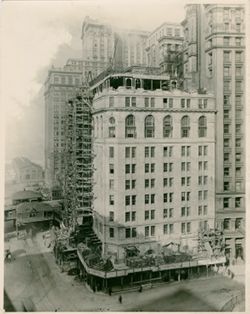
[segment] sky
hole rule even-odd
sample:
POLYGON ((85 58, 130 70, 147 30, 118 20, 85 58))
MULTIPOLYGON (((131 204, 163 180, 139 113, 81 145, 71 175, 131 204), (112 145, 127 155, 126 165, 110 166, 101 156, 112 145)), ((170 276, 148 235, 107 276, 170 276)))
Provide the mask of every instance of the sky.
POLYGON ((24 156, 29 158, 33 161, 43 165, 44 161, 44 92, 43 87, 48 71, 52 64, 56 66, 63 66, 68 58, 81 57, 81 25, 86 15, 120 28, 152 31, 164 22, 181 22, 185 15, 185 1, 163 0, 113 0, 51 1, 34 1, 5 1, 1 3, 1 37, 0 64, 1 68, 0 89, 2 112, 5 123, 5 158, 7 162, 17 156, 24 156))

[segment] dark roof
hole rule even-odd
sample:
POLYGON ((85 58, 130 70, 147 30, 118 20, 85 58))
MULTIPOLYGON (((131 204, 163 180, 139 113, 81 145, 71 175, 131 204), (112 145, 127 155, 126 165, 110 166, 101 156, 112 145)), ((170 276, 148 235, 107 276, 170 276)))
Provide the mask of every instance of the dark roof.
POLYGON ((29 211, 35 210, 39 212, 39 211, 43 211, 45 210, 49 211, 53 211, 53 208, 48 204, 46 204, 42 202, 25 202, 20 204, 19 203, 16 207, 16 210, 17 214, 20 213, 31 212, 29 211))
POLYGON ((19 191, 13 194, 12 196, 12 200, 20 200, 29 199, 38 198, 42 198, 42 194, 40 192, 36 192, 29 190, 25 190, 23 191, 19 191))

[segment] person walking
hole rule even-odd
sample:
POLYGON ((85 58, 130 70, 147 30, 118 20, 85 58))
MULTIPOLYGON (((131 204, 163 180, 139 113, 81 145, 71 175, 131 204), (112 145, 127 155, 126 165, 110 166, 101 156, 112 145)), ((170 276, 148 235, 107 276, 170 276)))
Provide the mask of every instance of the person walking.
POLYGON ((122 296, 120 294, 119 299, 119 303, 122 304, 122 296))

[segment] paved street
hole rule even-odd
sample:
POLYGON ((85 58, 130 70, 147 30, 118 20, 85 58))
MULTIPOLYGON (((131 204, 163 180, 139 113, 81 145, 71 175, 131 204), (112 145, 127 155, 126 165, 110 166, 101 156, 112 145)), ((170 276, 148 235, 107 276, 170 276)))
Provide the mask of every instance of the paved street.
POLYGON ((188 281, 180 283, 164 284, 141 293, 137 292, 127 292, 122 294, 123 298, 122 304, 119 304, 118 299, 119 295, 112 295, 111 297, 102 293, 93 293, 81 283, 76 282, 73 277, 61 272, 55 262, 53 254, 44 245, 42 238, 42 234, 38 234, 35 239, 19 240, 12 238, 8 241, 11 249, 15 256, 15 260, 9 264, 5 264, 5 288, 7 293, 17 310, 23 310, 22 303, 25 298, 31 300, 36 307, 37 311, 127 311, 137 310, 150 311, 217 311, 230 299, 232 295, 244 289, 243 285, 228 278, 218 277, 188 281))

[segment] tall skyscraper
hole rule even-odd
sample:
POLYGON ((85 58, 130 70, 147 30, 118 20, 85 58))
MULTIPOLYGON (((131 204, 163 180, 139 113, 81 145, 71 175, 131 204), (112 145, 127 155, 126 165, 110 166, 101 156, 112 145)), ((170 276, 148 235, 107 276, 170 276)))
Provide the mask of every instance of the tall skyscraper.
POLYGON ((183 23, 184 29, 184 75, 186 88, 205 89, 214 93, 216 101, 216 198, 216 214, 217 226, 223 230, 226 244, 226 254, 232 258, 242 257, 244 253, 245 232, 244 228, 245 212, 245 142, 244 138, 245 112, 245 20, 244 5, 231 4, 227 5, 209 4, 211 5, 187 5, 186 18, 183 23))
POLYGON ((176 57, 182 50, 183 38, 183 33, 181 25, 177 24, 169 23, 164 23, 157 28, 148 36, 146 49, 147 55, 147 65, 151 67, 160 67, 162 73, 167 73, 171 75, 174 75, 176 67, 175 65, 176 57))
POLYGON ((60 182, 63 164, 63 153, 65 142, 64 134, 65 110, 66 102, 75 95, 75 93, 81 85, 82 80, 81 61, 77 60, 69 60, 64 68, 56 68, 52 67, 49 71, 45 84, 45 90, 44 94, 45 98, 45 181, 50 188, 60 185, 60 182), (75 64, 71 63, 75 61, 75 64))
POLYGON ((95 83, 91 88, 95 94, 93 102, 94 139, 93 143, 94 159, 94 201, 93 205, 95 213, 94 229, 103 244, 103 256, 113 255, 117 259, 124 259, 126 248, 130 245, 136 245, 142 253, 150 248, 159 252, 162 246, 172 241, 191 250, 198 250, 198 230, 214 227, 215 209, 214 199, 215 191, 214 173, 215 147, 215 105, 213 95, 200 95, 196 93, 190 94, 173 88, 168 75, 161 75, 147 72, 148 68, 138 70, 137 66, 134 71, 118 73, 113 73, 95 83))
POLYGON ((148 32, 135 30, 130 30, 116 29, 110 25, 105 24, 93 19, 86 17, 82 26, 82 48, 83 70, 83 76, 86 80, 97 77, 102 72, 107 69, 115 66, 120 68, 124 68, 135 65, 142 66, 146 65, 146 56, 145 49, 148 32))

